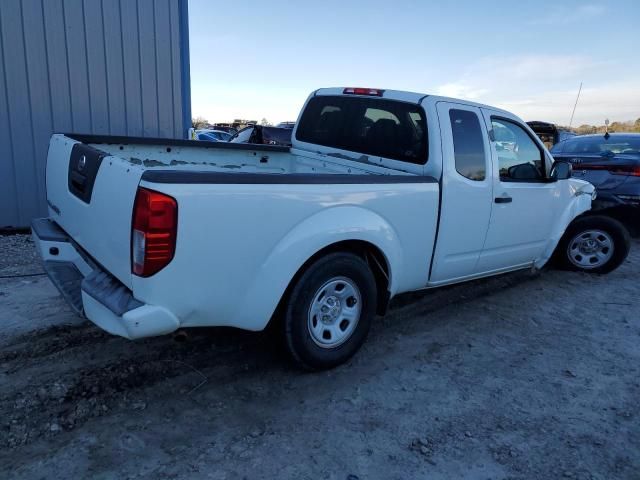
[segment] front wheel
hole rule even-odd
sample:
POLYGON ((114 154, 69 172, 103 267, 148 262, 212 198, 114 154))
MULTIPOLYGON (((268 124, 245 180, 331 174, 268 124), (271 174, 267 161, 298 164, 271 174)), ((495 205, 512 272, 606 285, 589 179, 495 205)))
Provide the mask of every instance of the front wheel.
POLYGON ((360 347, 365 340, 376 311, 376 282, 373 274, 364 260, 356 255, 348 253, 332 253, 318 260, 307 268, 294 285, 287 302, 284 314, 284 325, 286 346, 294 361, 300 366, 309 370, 318 370, 332 368, 348 360, 360 347))
POLYGON ((577 219, 570 225, 558 246, 556 253, 561 266, 567 269, 601 274, 608 273, 620 266, 627 256, 630 248, 630 235, 624 226, 616 220, 610 217, 599 215, 588 215, 577 219))

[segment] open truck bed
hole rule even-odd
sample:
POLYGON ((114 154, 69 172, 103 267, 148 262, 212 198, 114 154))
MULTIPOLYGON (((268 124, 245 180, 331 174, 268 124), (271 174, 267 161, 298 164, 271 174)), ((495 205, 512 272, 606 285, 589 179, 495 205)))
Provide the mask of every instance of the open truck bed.
POLYGON ((406 175, 410 173, 372 163, 366 155, 355 155, 350 156, 316 153, 284 146, 198 141, 169 139, 68 134, 53 136, 66 144, 69 140, 75 144, 79 143, 101 152, 103 156, 107 155, 121 158, 134 167, 139 167, 143 170, 170 168, 174 170, 233 173, 300 174, 313 174, 406 175))
POLYGON ((51 218, 82 247, 96 256, 97 260, 125 285, 130 286, 131 274, 129 260, 131 235, 131 217, 137 190, 142 181, 154 183, 216 184, 253 183, 365 183, 373 180, 368 176, 378 176, 377 182, 407 181, 410 174, 356 160, 351 160, 306 152, 294 152, 285 147, 216 143, 163 139, 78 135, 55 135, 51 138, 47 166, 47 191, 51 218))
POLYGON ((393 261, 404 264, 402 274, 394 275, 391 289, 406 289, 426 282, 438 209, 438 185, 434 179, 374 164, 358 155, 351 158, 278 147, 171 140, 55 134, 51 139, 47 167, 49 218, 34 222, 34 230, 50 276, 74 306, 109 332, 131 338, 167 333, 181 326, 228 325, 254 330, 263 329, 292 277, 304 262, 328 242, 352 241, 374 235, 387 246, 393 261), (134 217, 141 190, 172 199, 176 208, 175 243, 170 263, 152 276, 135 275, 134 217), (176 285, 193 284, 178 294, 176 285), (400 243, 399 235, 411 240, 400 243), (421 216, 418 226, 413 219, 421 216))

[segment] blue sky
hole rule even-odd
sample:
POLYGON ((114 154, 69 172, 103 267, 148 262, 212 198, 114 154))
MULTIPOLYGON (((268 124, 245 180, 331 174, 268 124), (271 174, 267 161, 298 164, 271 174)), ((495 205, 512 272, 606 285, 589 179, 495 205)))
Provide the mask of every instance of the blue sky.
POLYGON ((227 121, 236 118, 267 119, 273 122, 294 120, 308 94, 316 88, 331 86, 359 86, 406 90, 464 98, 505 108, 528 120, 547 120, 567 125, 580 82, 584 83, 573 125, 639 118, 640 110, 640 0, 599 2, 557 1, 355 1, 298 2, 274 0, 231 2, 189 0, 192 97, 192 114, 214 121, 227 121))

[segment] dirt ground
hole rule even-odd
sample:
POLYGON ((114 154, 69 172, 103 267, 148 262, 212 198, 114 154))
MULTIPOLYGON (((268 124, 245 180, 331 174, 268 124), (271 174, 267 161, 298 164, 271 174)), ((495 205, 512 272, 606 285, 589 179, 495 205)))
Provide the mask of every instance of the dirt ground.
POLYGON ((41 271, 26 236, 0 237, 0 478, 289 479, 556 479, 640 479, 640 298, 639 294, 640 241, 635 239, 629 260, 619 269, 606 277, 548 270, 543 275, 515 274, 400 299, 387 317, 376 322, 365 346, 351 362, 333 371, 316 374, 302 373, 291 367, 267 334, 250 334, 227 329, 196 330, 188 342, 178 343, 168 337, 132 342, 108 335, 72 313, 41 271))

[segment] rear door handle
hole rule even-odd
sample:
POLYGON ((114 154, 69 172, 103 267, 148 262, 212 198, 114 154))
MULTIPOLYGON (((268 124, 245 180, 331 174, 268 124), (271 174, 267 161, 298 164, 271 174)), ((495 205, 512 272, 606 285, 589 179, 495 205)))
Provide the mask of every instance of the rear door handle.
POLYGON ((504 196, 500 197, 496 197, 495 199, 495 203, 511 203, 512 201, 512 197, 508 196, 504 196))

